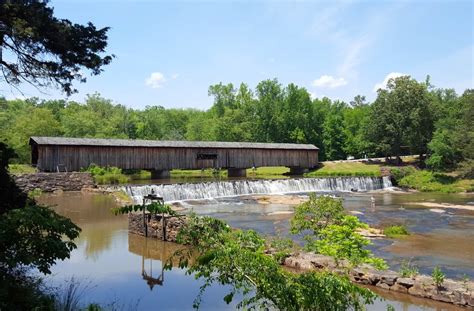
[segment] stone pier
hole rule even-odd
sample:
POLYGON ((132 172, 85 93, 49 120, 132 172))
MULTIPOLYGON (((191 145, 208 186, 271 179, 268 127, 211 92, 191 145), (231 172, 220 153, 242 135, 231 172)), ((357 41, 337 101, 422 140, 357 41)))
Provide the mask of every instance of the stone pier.
POLYGON ((308 172, 309 171, 308 168, 296 167, 290 167, 290 175, 294 176, 303 175, 303 174, 308 172))
POLYGON ((246 169, 229 168, 228 171, 228 177, 246 177, 246 169))
POLYGON ((170 178, 170 170, 150 170, 151 174, 151 179, 166 179, 170 178))

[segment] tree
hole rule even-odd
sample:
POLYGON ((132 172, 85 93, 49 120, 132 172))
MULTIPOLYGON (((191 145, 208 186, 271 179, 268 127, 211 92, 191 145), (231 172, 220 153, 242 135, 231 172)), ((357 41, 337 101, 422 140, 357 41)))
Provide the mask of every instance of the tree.
POLYGON ((379 89, 377 98, 372 106, 372 110, 370 116, 370 125, 368 133, 369 138, 375 145, 378 151, 387 156, 396 156, 398 160, 402 153, 402 149, 405 145, 411 153, 420 154, 427 153, 427 144, 431 140, 433 129, 433 117, 430 110, 430 98, 426 84, 418 82, 408 76, 404 76, 393 79, 390 79, 387 85, 387 89, 379 89))
POLYGON ((356 266, 362 263, 368 263, 379 269, 386 269, 388 265, 381 259, 376 257, 365 247, 371 243, 368 239, 360 235, 356 230, 362 228, 368 229, 368 225, 362 222, 355 216, 346 215, 341 200, 332 198, 328 196, 321 196, 311 195, 309 201, 303 203, 295 208, 295 214, 291 221, 291 233, 296 234, 304 233, 304 239, 306 243, 303 247, 308 251, 319 253, 333 257, 338 264, 342 259, 348 260, 352 265, 356 266))
POLYGON ((48 1, 31 0, 27 1, 3 1, 0 5, 0 67, 5 82, 16 87, 22 82, 26 82, 36 87, 57 86, 68 95, 77 91, 73 86, 73 81, 86 82, 83 71, 89 71, 94 75, 101 74, 103 66, 111 62, 113 55, 102 56, 107 45, 107 35, 108 27, 98 29, 90 22, 86 25, 74 24, 66 19, 59 19, 53 15, 53 9, 47 6, 48 1))
MULTIPOLYGON (((194 303, 194 308, 199 308, 204 291, 213 283, 225 285, 231 290, 224 298, 225 302, 230 303, 239 292, 243 298, 237 305, 238 308, 253 309, 301 310, 363 310, 368 303, 372 303, 375 296, 370 290, 358 286, 352 283, 347 276, 343 276, 328 272, 315 271, 298 274, 289 272, 282 268, 277 258, 264 252, 266 248, 265 240, 254 231, 250 230, 232 230, 227 224, 222 221, 208 217, 198 217, 193 214, 178 234, 178 242, 190 246, 176 254, 180 260, 180 266, 188 268, 187 273, 202 279, 204 283, 194 303)), ((168 269, 173 265, 167 264, 168 269)))
POLYGON ((346 154, 344 150, 345 140, 344 130, 343 125, 343 112, 346 107, 344 102, 335 101, 329 108, 327 116, 325 118, 323 125, 323 141, 325 158, 329 160, 338 160, 346 158, 346 154))
POLYGON ((70 251, 76 247, 72 240, 78 236, 80 229, 68 219, 57 214, 53 211, 45 207, 39 206, 16 186, 8 171, 8 160, 15 155, 13 150, 7 147, 4 143, 0 143, 0 195, 1 199, 0 204, 0 269, 13 269, 21 265, 37 267, 42 273, 50 273, 49 267, 58 259, 68 258, 70 251))

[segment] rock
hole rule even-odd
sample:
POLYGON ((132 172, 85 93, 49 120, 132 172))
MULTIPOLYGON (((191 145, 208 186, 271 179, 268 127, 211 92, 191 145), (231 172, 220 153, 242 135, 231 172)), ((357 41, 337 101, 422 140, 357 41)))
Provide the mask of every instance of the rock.
POLYGON ((404 293, 408 293, 408 291, 407 287, 404 286, 398 283, 395 283, 394 285, 390 287, 390 290, 393 291, 404 293))
POLYGON ((376 288, 377 287, 388 290, 390 289, 390 286, 385 283, 380 282, 376 284, 376 288))
POLYGON ((360 228, 355 231, 366 238, 381 238, 385 237, 385 235, 381 229, 372 228, 364 229, 360 228))
POLYGON ((385 270, 381 276, 381 278, 380 282, 387 284, 389 286, 390 286, 394 285, 398 277, 398 275, 397 273, 393 271, 387 270, 386 272, 385 270))
POLYGON ((17 185, 24 191, 28 192, 37 188, 42 190, 44 192, 71 191, 81 191, 82 188, 91 188, 95 186, 93 179, 90 173, 84 172, 67 172, 53 173, 37 172, 39 173, 25 174, 13 176, 17 185))
POLYGON ((409 288, 413 286, 415 282, 414 279, 410 278, 397 278, 397 279, 396 283, 408 289, 409 288))

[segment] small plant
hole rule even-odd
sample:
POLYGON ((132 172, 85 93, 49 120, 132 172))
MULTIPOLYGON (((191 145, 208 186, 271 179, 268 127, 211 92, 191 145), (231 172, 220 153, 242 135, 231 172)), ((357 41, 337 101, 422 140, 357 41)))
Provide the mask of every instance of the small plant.
POLYGON ((462 285, 463 289, 467 292, 469 292, 470 288, 469 289, 469 284, 468 284, 470 280, 468 276, 465 274, 463 274, 462 281, 462 285))
POLYGON ((409 235, 409 233, 407 229, 404 225, 392 225, 394 226, 389 226, 385 228, 384 228, 383 232, 387 237, 391 238, 395 238, 403 236, 409 235))
POLYGON ((405 277, 414 277, 419 274, 418 268, 414 265, 412 265, 410 261, 406 261, 404 260, 401 265, 399 273, 400 273, 400 276, 405 277))
POLYGON ((41 189, 37 188, 35 188, 35 189, 28 192, 28 197, 32 199, 34 199, 38 197, 43 193, 41 189))
POLYGON ((433 270, 432 275, 433 280, 438 290, 441 287, 444 282, 445 278, 445 275, 437 265, 433 270))
POLYGON ((168 205, 157 202, 152 202, 151 204, 145 205, 129 205, 120 207, 112 208, 113 213, 116 215, 123 214, 127 214, 131 212, 136 212, 145 210, 146 211, 154 215, 161 214, 167 214, 172 216, 176 216, 176 212, 168 205))
POLYGON ((102 167, 92 164, 84 171, 91 173, 94 179, 97 184, 116 184, 125 183, 131 180, 129 176, 123 174, 121 169, 116 167, 102 167))
POLYGON ((270 247, 275 251, 272 255, 274 256, 277 261, 281 263, 286 257, 288 257, 295 246, 293 240, 289 239, 277 238, 270 241, 270 247))

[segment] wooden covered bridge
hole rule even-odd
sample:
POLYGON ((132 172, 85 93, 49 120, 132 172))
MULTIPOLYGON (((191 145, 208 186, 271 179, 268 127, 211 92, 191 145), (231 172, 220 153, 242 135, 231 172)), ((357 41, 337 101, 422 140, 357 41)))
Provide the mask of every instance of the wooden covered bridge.
POLYGON ((112 166, 124 169, 142 169, 152 171, 152 178, 167 178, 171 169, 197 169, 214 168, 227 169, 230 177, 242 177, 246 175, 246 168, 272 166, 285 166, 290 168, 290 173, 297 175, 302 174, 307 169, 316 167, 318 163, 318 149, 315 145, 305 144, 231 142, 169 141, 111 139, 48 137, 31 137, 29 142, 32 154, 32 163, 41 171, 51 172, 60 170, 75 171, 86 168, 91 164, 95 164, 99 166, 112 166))

